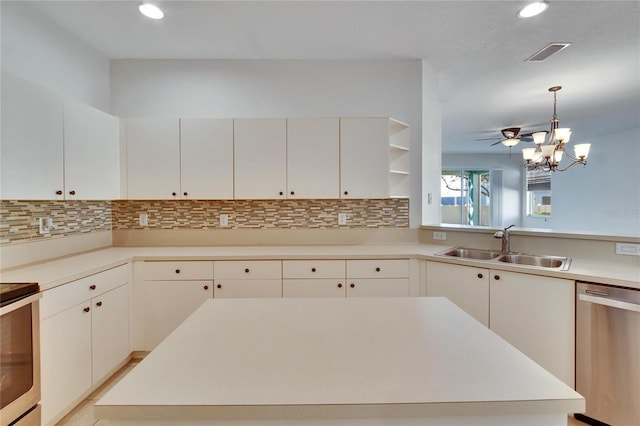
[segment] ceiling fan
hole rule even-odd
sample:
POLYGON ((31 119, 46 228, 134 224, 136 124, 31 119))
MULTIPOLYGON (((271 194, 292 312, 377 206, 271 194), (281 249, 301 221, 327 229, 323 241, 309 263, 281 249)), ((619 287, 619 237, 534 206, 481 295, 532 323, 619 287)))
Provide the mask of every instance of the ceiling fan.
MULTIPOLYGON (((526 142, 533 142, 532 134, 536 132, 520 133, 522 129, 519 127, 508 127, 500 130, 502 138, 489 145, 493 146, 497 145, 501 143, 506 146, 510 148, 516 145, 521 141, 526 142)), ((496 137, 492 138, 476 139, 477 141, 490 140, 496 140, 496 137)))

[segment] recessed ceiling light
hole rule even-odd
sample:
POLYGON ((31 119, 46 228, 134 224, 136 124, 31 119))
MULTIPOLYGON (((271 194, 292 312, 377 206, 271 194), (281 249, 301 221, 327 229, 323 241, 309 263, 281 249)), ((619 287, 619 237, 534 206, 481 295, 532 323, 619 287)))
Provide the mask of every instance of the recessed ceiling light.
POLYGON ((164 18, 164 12, 158 7, 152 4, 148 3, 144 3, 139 6, 139 11, 144 15, 149 18, 158 20, 164 18))
POLYGON ((519 11, 518 16, 521 18, 527 18, 535 16, 543 12, 548 8, 549 4, 545 1, 537 1, 528 4, 519 11))

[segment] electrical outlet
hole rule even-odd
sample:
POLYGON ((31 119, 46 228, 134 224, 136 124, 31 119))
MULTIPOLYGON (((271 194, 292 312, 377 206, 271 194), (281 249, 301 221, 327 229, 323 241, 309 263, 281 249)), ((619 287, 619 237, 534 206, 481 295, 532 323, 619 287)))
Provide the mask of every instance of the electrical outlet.
POLYGON ((436 240, 446 240, 446 232, 438 231, 434 231, 433 234, 433 239, 436 240))
POLYGON ((430 205, 432 204, 433 200, 433 195, 432 193, 428 193, 427 196, 427 204, 430 205))
POLYGON ((39 234, 48 234, 50 233, 52 228, 53 228, 52 218, 48 217, 41 217, 43 218, 39 218, 39 234))
POLYGON ((345 213, 338 213, 338 225, 346 225, 347 223, 347 214, 345 213))
POLYGON ((640 244, 626 243, 616 243, 616 254, 625 255, 631 255, 640 256, 640 244))
POLYGON ((219 221, 220 227, 228 227, 229 225, 228 218, 228 214, 220 214, 219 221))
POLYGON ((140 213, 139 216, 139 225, 143 227, 147 227, 148 225, 148 214, 146 213, 140 213))

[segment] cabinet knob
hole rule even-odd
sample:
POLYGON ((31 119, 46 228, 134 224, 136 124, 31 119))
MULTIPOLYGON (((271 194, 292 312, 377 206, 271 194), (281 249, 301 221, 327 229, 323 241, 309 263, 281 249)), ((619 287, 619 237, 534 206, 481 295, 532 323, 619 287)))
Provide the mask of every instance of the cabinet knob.
POLYGON ((483 279, 483 274, 481 273, 479 273, 478 272, 477 277, 481 279, 482 277, 483 279))
POLYGON ((89 286, 90 291, 91 290, 95 290, 97 288, 95 284, 93 284, 89 286))
POLYGON ((376 272, 380 272, 381 270, 381 268, 380 267, 376 267, 375 271, 376 269, 376 272))
POLYGON ((98 301, 96 304, 96 306, 101 307, 103 303, 102 301, 98 301))
POLYGON ((216 288, 217 287, 219 289, 223 288, 222 287, 222 284, 217 284, 216 288))
POLYGON ((312 272, 316 272, 316 268, 314 267, 312 267, 311 270, 312 272))
POLYGON ((291 196, 292 195, 295 195, 295 191, 290 191, 291 196))
POLYGON ((249 268, 245 268, 244 272, 247 273, 251 272, 250 271, 250 269, 249 268))
POLYGON ((183 192, 184 197, 185 196, 188 196, 188 192, 183 192))
POLYGON ((176 269, 175 272, 177 274, 178 274, 182 271, 180 269, 176 269))
POLYGON ((75 190, 71 190, 70 192, 69 190, 69 194, 73 196, 74 195, 76 195, 76 191, 75 190))
POLYGON ((340 288, 344 287, 343 286, 342 283, 338 283, 337 287, 340 288))
POLYGON ((496 280, 500 280, 500 276, 499 275, 495 275, 494 278, 496 280))
POLYGON ((176 192, 172 192, 172 196, 176 196, 178 194, 176 192))
POLYGON ((344 191, 344 195, 348 195, 348 191, 344 191))
POLYGON ((82 310, 86 313, 90 312, 90 307, 86 307, 82 310))
POLYGON ((351 288, 355 288, 355 284, 353 283, 351 283, 350 286, 351 288))
POLYGON ((56 195, 62 195, 63 193, 63 191, 61 190, 57 190, 56 193, 56 195))
POLYGON ((209 288, 208 284, 207 286, 206 284, 203 288, 204 290, 208 290, 209 288))

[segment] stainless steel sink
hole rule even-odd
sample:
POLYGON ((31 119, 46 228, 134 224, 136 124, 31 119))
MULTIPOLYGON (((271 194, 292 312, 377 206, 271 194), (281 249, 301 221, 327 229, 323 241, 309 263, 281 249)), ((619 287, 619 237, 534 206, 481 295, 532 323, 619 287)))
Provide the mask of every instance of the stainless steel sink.
POLYGON ((507 263, 539 267, 551 269, 568 270, 570 263, 570 259, 565 257, 552 256, 534 255, 515 253, 504 254, 497 257, 496 261, 507 263))
POLYGON ((467 259, 486 260, 491 260, 496 258, 500 255, 500 251, 495 251, 479 249, 458 248, 454 248, 437 254, 438 255, 455 257, 467 259))

